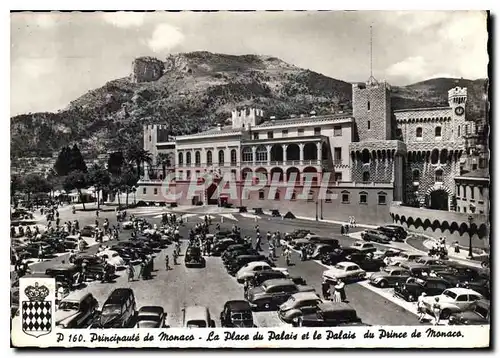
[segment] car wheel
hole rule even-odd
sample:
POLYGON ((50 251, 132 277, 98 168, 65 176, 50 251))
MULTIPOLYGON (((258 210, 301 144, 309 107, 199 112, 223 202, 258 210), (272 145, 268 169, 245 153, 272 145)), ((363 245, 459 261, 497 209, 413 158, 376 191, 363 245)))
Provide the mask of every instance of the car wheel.
POLYGON ((383 280, 379 282, 379 286, 380 288, 384 288, 388 287, 388 282, 385 280, 383 280))
POLYGON ((441 313, 441 318, 444 319, 448 319, 450 317, 451 313, 452 312, 448 309, 444 309, 441 313))
POLYGON ((411 293, 408 297, 408 302, 414 302, 415 300, 415 298, 411 293))

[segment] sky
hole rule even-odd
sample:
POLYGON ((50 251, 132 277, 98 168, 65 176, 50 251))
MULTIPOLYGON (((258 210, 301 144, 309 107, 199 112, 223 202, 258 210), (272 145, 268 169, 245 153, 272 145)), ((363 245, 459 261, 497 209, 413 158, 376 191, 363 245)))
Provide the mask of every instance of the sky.
POLYGON ((56 111, 65 107, 72 101, 88 91, 99 87, 111 80, 127 76, 130 72, 133 59, 142 56, 153 56, 162 59, 173 53, 196 51, 206 51, 238 55, 253 54, 274 56, 294 65, 349 82, 366 81, 370 75, 370 25, 373 29, 373 75, 379 80, 385 80, 394 85, 405 85, 437 77, 461 77, 469 79, 486 78, 488 64, 486 14, 478 11, 375 11, 354 11, 350 12, 334 11, 312 12, 170 12, 61 13, 11 13, 11 115, 43 111, 56 111))

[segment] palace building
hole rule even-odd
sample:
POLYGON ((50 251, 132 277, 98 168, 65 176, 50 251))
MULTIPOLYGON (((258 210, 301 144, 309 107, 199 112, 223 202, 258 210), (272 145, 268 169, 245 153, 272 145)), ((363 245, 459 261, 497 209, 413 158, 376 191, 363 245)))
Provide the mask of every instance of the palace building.
POLYGON ((468 89, 457 87, 448 91, 448 106, 391 111, 390 86, 371 77, 368 82, 352 84, 352 112, 326 115, 307 114, 278 120, 256 108, 232 111, 229 124, 191 135, 170 137, 166 126, 152 125, 144 127, 144 148, 153 154, 153 166, 146 169, 137 191, 137 198, 147 203, 175 203, 179 205, 221 205, 227 203, 237 207, 276 209, 282 214, 290 211, 295 215, 334 220, 347 220, 351 216, 364 223, 379 224, 393 222, 436 236, 446 235, 465 242, 469 233, 474 237, 476 246, 485 246, 488 224, 489 178, 481 178, 487 174, 488 161, 484 151, 471 151, 470 137, 478 134, 477 122, 464 116, 468 89), (213 173, 219 178, 230 176, 235 183, 238 194, 236 198, 220 193, 216 183, 192 196, 186 196, 190 184, 206 173, 213 173), (241 195, 245 182, 254 180, 256 173, 268 179, 261 189, 241 195), (482 197, 482 204, 463 202, 463 191, 471 188, 482 197), (174 199, 163 194, 166 189, 184 194, 174 199), (170 180, 167 189, 164 182, 170 172, 176 180, 170 180), (169 158, 170 166, 158 161, 159 156, 169 158), (292 193, 286 191, 290 180, 294 180, 292 193), (322 197, 318 194, 326 184, 326 195, 322 197))

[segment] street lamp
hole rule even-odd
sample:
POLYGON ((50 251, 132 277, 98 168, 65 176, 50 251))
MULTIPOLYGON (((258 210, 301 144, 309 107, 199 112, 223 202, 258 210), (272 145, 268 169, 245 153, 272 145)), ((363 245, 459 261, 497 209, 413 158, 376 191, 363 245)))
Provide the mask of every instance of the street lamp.
POLYGON ((320 199, 320 219, 323 220, 323 199, 320 199))
POLYGON ((318 220, 318 200, 316 200, 315 205, 316 213, 315 218, 317 222, 318 220))
POLYGON ((471 225, 474 219, 473 218, 470 214, 468 218, 469 224, 469 252, 468 259, 472 259, 473 258, 472 243, 472 234, 471 225))

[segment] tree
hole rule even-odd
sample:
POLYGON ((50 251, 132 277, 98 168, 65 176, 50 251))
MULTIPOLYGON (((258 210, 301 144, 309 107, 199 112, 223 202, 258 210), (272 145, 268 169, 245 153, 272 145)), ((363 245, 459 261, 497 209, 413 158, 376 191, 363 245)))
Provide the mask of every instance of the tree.
POLYGON ((52 188, 50 184, 46 179, 41 176, 37 174, 29 174, 24 178, 23 185, 24 189, 28 195, 28 200, 30 200, 31 193, 46 193, 50 192, 52 188))
POLYGON ((170 168, 172 165, 173 154, 171 152, 167 153, 158 153, 156 160, 157 161, 156 165, 162 167, 162 175, 164 179, 166 176, 166 168, 170 168))
POLYGON ((69 192, 75 188, 77 190, 81 201, 83 205, 83 209, 85 210, 85 204, 83 198, 82 191, 87 185, 87 178, 86 174, 82 171, 77 170, 69 173, 66 177, 63 185, 65 190, 69 192))
POLYGON ((133 191, 132 190, 137 184, 139 178, 136 174, 132 168, 129 167, 124 169, 122 173, 122 187, 123 189, 126 193, 126 207, 128 207, 128 199, 129 193, 133 191))
POLYGON ((109 155, 108 162, 107 161, 108 166, 108 170, 110 174, 115 175, 120 175, 122 168, 124 164, 125 160, 123 153, 123 152, 119 151, 118 152, 114 152, 109 155))
POLYGON ((59 154, 57 159, 54 165, 54 169, 56 173, 60 176, 65 176, 69 173, 70 167, 69 169, 71 158, 71 151, 69 147, 63 147, 59 154))
POLYGON ((139 178, 141 174, 141 164, 144 162, 148 162, 146 163, 151 164, 152 160, 152 156, 150 152, 143 149, 137 146, 132 146, 127 152, 127 153, 126 157, 129 164, 135 163, 137 171, 137 177, 139 178))
POLYGON ((87 174, 87 183, 94 186, 97 193, 97 208, 100 209, 100 191, 108 186, 110 182, 110 177, 108 171, 103 168, 97 164, 94 164, 90 169, 87 174))

